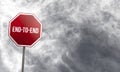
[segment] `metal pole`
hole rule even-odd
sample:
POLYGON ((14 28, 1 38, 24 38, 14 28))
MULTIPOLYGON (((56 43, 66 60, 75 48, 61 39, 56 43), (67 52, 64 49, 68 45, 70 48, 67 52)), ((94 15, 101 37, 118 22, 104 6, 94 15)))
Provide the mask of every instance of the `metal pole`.
POLYGON ((22 67, 21 72, 24 72, 24 66, 25 54, 25 46, 23 46, 23 50, 22 61, 22 67))

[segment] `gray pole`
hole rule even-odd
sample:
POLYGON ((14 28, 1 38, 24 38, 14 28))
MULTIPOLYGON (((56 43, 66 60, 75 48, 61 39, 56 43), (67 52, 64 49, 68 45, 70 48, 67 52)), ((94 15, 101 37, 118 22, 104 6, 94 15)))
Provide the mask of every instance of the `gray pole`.
POLYGON ((24 72, 24 66, 25 54, 25 46, 23 46, 23 50, 22 61, 22 68, 21 72, 24 72))

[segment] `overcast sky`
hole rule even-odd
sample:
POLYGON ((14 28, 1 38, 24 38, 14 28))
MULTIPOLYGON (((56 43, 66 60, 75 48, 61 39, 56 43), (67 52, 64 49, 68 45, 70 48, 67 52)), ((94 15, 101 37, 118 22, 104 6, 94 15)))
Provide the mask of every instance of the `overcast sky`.
POLYGON ((20 72, 21 70, 22 51, 22 47, 17 47, 13 41, 9 38, 8 33, 9 21, 13 18, 19 13, 22 12, 29 13, 33 13, 38 17, 42 24, 43 28, 42 36, 40 40, 32 47, 31 48, 27 47, 26 49, 25 64, 25 72, 120 72, 120 1, 118 0, 0 0, 0 72, 20 72))

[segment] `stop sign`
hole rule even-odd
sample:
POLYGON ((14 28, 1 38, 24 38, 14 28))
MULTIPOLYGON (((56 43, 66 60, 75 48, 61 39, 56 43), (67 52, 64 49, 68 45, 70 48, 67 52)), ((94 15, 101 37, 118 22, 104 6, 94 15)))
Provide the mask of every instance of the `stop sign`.
POLYGON ((41 38, 42 29, 42 25, 36 16, 32 14, 26 13, 19 13, 16 17, 15 15, 15 19, 14 17, 10 22, 9 27, 9 35, 12 40, 17 44, 15 45, 22 46, 30 46, 34 44, 37 40, 41 38))

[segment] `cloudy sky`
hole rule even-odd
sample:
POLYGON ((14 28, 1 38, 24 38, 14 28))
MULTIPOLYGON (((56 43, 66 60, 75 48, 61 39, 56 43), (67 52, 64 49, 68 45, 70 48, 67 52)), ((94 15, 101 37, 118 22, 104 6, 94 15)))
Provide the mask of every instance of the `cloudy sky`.
POLYGON ((8 33, 9 21, 14 17, 20 12, 31 13, 33 13, 38 17, 42 24, 43 28, 42 36, 40 40, 32 47, 31 48, 27 47, 26 49, 25 64, 25 72, 120 72, 120 1, 118 0, 0 0, 0 72, 21 72, 22 49, 22 47, 17 47, 11 39, 9 38, 8 33))

